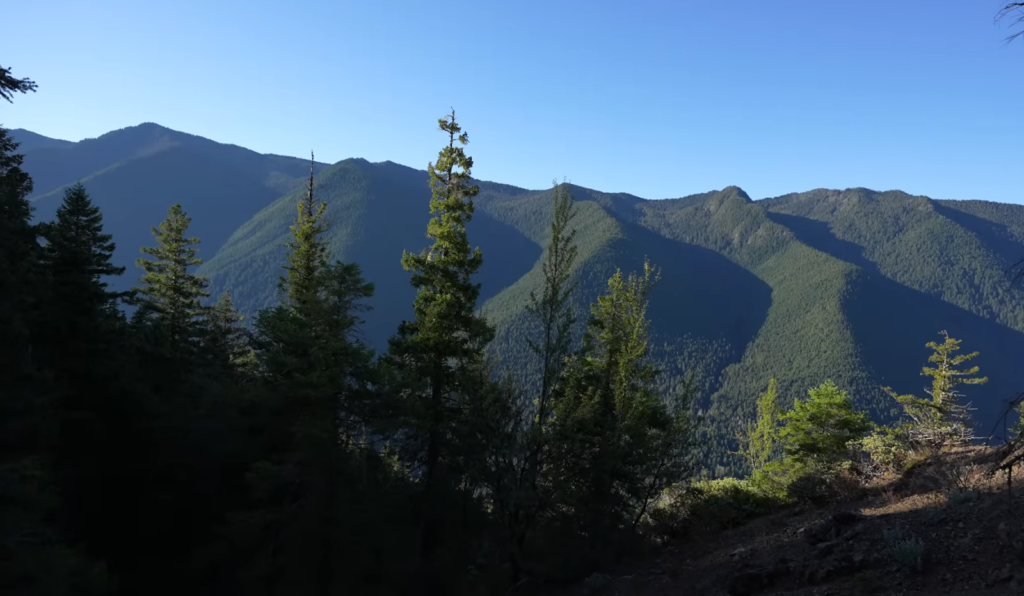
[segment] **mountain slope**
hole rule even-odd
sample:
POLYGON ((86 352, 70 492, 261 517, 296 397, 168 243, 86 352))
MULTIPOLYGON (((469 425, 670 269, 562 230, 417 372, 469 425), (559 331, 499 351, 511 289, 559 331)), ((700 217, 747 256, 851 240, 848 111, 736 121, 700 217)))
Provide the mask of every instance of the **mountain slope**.
MULTIPOLYGON (((114 236, 117 247, 114 257, 115 264, 129 267, 129 274, 114 284, 118 288, 129 287, 134 280, 134 261, 139 255, 139 247, 153 245, 151 227, 160 224, 172 204, 180 202, 193 221, 190 232, 201 239, 200 256, 209 259, 233 231, 282 194, 302 183, 309 171, 310 163, 301 159, 259 154, 233 145, 226 145, 152 124, 145 124, 105 134, 99 138, 63 145, 40 141, 46 138, 29 133, 17 138, 28 138, 28 148, 25 152, 25 168, 36 183, 32 199, 37 220, 51 220, 62 199, 64 186, 80 181, 85 184, 96 204, 103 210, 105 229, 114 236)), ((314 164, 318 172, 323 164, 314 164)))
MULTIPOLYGON (((667 396, 692 374, 700 391, 698 408, 705 416, 705 462, 720 473, 736 467, 735 434, 753 417, 755 398, 774 376, 786 403, 827 379, 834 379, 880 422, 898 413, 882 386, 920 394, 926 380, 918 375, 930 352, 923 345, 944 329, 982 355, 975 361, 992 381, 969 389, 982 434, 988 433, 1005 400, 1024 388, 1024 288, 1012 284, 1008 270, 1024 256, 1024 206, 977 201, 937 201, 896 191, 818 189, 755 202, 737 187, 677 199, 653 201, 574 186, 570 189, 579 206, 575 306, 581 334, 590 306, 616 269, 640 271, 645 256, 662 269, 662 279, 650 296, 652 359, 664 372, 658 383, 667 396)), ((192 233, 202 239, 203 274, 210 277, 213 296, 229 288, 239 308, 248 316, 279 301, 276 285, 309 164, 303 160, 260 154, 152 125, 142 125, 70 145, 23 131, 28 172, 37 178, 37 217, 46 219, 59 202, 62 186, 81 179, 104 211, 106 226, 119 246, 115 262, 130 265, 171 203, 180 201, 193 219, 192 233)), ((430 191, 426 172, 390 163, 350 159, 329 166, 315 164, 317 198, 328 202, 329 240, 335 258, 359 264, 376 289, 362 332, 380 350, 401 321, 411 316, 414 291, 400 262, 403 250, 420 251, 427 245, 430 191)), ((476 213, 468 228, 470 242, 484 250, 480 307, 498 331, 490 353, 528 387, 535 379, 535 359, 525 345, 534 328, 525 310, 531 293, 542 289, 541 269, 551 221, 551 193, 481 181, 476 213)), ((132 267, 119 285, 129 286, 138 276, 132 267)))
MULTIPOLYGON (((375 284, 375 293, 363 330, 372 345, 382 350, 400 320, 411 316, 415 291, 400 263, 403 250, 417 253, 429 244, 425 232, 429 214, 430 193, 426 173, 388 162, 373 164, 361 159, 349 159, 326 168, 315 179, 316 197, 328 204, 327 216, 330 223, 327 235, 334 258, 360 264, 367 280, 375 284)), ((221 250, 199 270, 210 278, 212 290, 217 293, 230 288, 236 304, 244 312, 252 313, 278 301, 276 283, 285 259, 284 244, 288 241, 289 227, 296 215, 297 204, 306 191, 300 188, 268 205, 231 235, 221 250)), ((470 240, 484 250, 484 264, 477 280, 482 283, 482 302, 527 272, 540 253, 540 248, 521 232, 478 209, 471 224, 470 240)), ((507 192, 512 188, 495 185, 497 192, 507 192)))
POLYGON ((74 146, 74 142, 47 137, 24 129, 14 129, 9 131, 9 135, 19 144, 19 152, 24 154, 36 150, 46 148, 68 148, 74 146))

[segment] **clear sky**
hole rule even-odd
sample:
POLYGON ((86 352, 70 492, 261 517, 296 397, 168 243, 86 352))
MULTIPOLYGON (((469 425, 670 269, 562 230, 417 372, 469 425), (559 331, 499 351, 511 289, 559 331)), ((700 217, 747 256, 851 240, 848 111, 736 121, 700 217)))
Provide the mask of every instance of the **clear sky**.
POLYGON ((259 151, 301 156, 313 149, 321 162, 357 157, 424 168, 444 142, 435 122, 452 107, 469 135, 475 177, 532 188, 547 187, 555 177, 600 190, 629 192, 647 198, 667 198, 738 185, 756 199, 820 187, 894 189, 936 197, 1024 202, 1024 38, 1006 45, 1007 27, 993 20, 1003 2, 995 0, 680 0, 669 1, 533 0, 396 1, 378 0, 1 0, 0 64, 37 81, 40 91, 0 106, 0 123, 74 141, 147 121, 259 151))

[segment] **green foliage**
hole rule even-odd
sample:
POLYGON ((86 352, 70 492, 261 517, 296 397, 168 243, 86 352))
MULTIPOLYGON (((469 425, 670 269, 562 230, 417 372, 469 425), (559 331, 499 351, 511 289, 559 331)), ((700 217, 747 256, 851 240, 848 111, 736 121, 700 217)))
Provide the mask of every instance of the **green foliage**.
POLYGON ((540 330, 541 343, 528 338, 528 346, 541 360, 541 386, 536 405, 536 417, 542 423, 547 420, 549 411, 548 404, 552 389, 562 370, 564 362, 570 351, 572 338, 572 328, 576 319, 570 300, 578 284, 570 278, 578 253, 578 248, 575 244, 576 230, 568 228, 578 212, 574 205, 566 184, 555 185, 553 219, 551 226, 551 237, 547 250, 547 256, 542 266, 544 285, 540 298, 531 290, 526 311, 534 317, 540 330))
POLYGON ((900 526, 883 529, 883 539, 890 557, 899 565, 910 570, 921 571, 923 566, 926 553, 926 546, 920 538, 906 536, 904 531, 900 526))
POLYGON ((873 475, 892 474, 903 473, 911 459, 912 452, 908 444, 906 428, 902 427, 876 426, 870 433, 859 441, 858 446, 865 456, 864 462, 866 470, 873 475))
POLYGON ((960 340, 953 339, 944 330, 941 334, 945 339, 943 343, 930 342, 925 346, 935 351, 928 359, 936 367, 923 367, 921 376, 928 376, 933 379, 931 389, 924 389, 931 399, 922 399, 912 395, 899 395, 890 388, 886 388, 887 392, 902 405, 905 413, 911 420, 907 430, 911 441, 934 448, 949 444, 965 444, 973 438, 973 424, 969 415, 969 406, 960 403, 961 394, 955 389, 961 385, 974 385, 988 383, 988 377, 973 377, 980 369, 976 366, 961 370, 954 368, 977 357, 978 352, 968 354, 952 355, 959 350, 960 340))
POLYGON ((809 391, 809 400, 795 400, 793 409, 782 416, 784 426, 780 432, 780 437, 784 441, 786 456, 801 464, 808 464, 826 466, 837 463, 847 456, 849 444, 861 438, 872 427, 865 413, 855 411, 850 397, 830 380, 809 391))
POLYGON ((739 526, 756 517, 770 513, 788 504, 788 499, 785 494, 766 489, 766 485, 752 478, 744 480, 728 477, 712 480, 699 480, 687 485, 675 485, 666 489, 662 497, 650 511, 647 521, 648 531, 664 539, 683 538, 695 530, 710 531, 719 531, 739 526))
POLYGON ((775 454, 775 445, 780 431, 779 424, 780 409, 778 404, 777 385, 775 379, 770 379, 767 390, 758 397, 756 421, 747 425, 746 433, 741 436, 741 454, 748 460, 752 473, 756 474, 763 470, 775 454))
POLYGON ((551 453, 546 473, 557 495, 559 509, 574 511, 573 524, 581 534, 597 540, 635 529, 652 502, 667 487, 681 479, 688 470, 692 434, 689 404, 692 395, 676 396, 676 403, 665 404, 653 386, 658 371, 646 361, 648 349, 647 296, 659 277, 655 269, 646 261, 642 277, 631 273, 627 279, 618 271, 608 282, 608 292, 595 302, 581 353, 571 358, 553 397, 553 418, 551 424, 551 453))
POLYGON ((197 257, 199 238, 186 236, 191 219, 186 215, 179 204, 175 204, 167 211, 167 217, 158 228, 151 228, 158 245, 154 247, 144 247, 140 250, 154 259, 139 258, 136 265, 145 272, 140 279, 143 286, 135 288, 139 296, 139 309, 135 315, 138 322, 153 320, 167 333, 172 350, 187 350, 201 337, 207 309, 201 302, 208 297, 207 280, 193 273, 191 269, 201 264, 202 260, 197 257))

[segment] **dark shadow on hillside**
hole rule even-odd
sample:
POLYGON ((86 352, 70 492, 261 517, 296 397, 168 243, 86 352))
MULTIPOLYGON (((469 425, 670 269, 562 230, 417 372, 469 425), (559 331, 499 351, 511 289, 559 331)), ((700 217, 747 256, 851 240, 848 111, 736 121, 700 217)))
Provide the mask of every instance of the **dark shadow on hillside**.
POLYGON ((1024 258, 1024 244, 1016 240, 1006 227, 995 222, 961 211, 945 206, 938 202, 933 202, 936 212, 949 219, 973 233, 980 241, 1002 259, 1001 265, 1007 268, 1006 276, 1009 283, 1013 276, 1010 268, 1024 258))
POLYGON ((799 241, 819 251, 823 252, 843 261, 857 266, 869 271, 877 273, 878 269, 876 264, 864 257, 862 247, 854 243, 839 239, 832 232, 828 223, 808 218, 769 211, 765 211, 768 217, 772 221, 785 227, 791 231, 799 241))
POLYGON ((688 336, 711 341, 723 339, 729 343, 728 361, 717 363, 715 373, 715 385, 723 368, 739 359, 765 322, 772 299, 770 286, 748 271, 715 251, 669 239, 639 225, 622 223, 628 239, 616 264, 626 273, 630 271, 642 272, 644 255, 661 270, 661 280, 651 293, 648 317, 651 322, 652 343, 669 342, 688 336))
MULTIPOLYGON (((105 231, 112 234, 116 247, 113 263, 127 268, 124 275, 111 281, 112 290, 124 290, 137 283, 140 272, 135 266, 136 259, 140 257, 140 247, 156 245, 151 228, 157 226, 166 218, 167 210, 175 203, 180 203, 192 221, 187 233, 200 239, 199 258, 210 259, 233 232, 263 207, 276 198, 276 193, 238 167, 211 160, 201 154, 183 147, 175 147, 146 159, 135 160, 87 182, 86 188, 94 202, 102 211, 105 231)), ((35 201, 37 220, 51 219, 62 198, 52 194, 44 201, 35 201)))
POLYGON ((901 394, 911 393, 925 398, 923 388, 929 385, 929 379, 919 374, 932 352, 924 345, 931 341, 941 341, 939 331, 946 330, 953 337, 963 341, 961 353, 981 352, 971 363, 979 366, 981 375, 989 377, 989 383, 962 388, 966 398, 978 410, 974 413, 980 435, 987 436, 1010 398, 1019 394, 1024 382, 1020 359, 1024 353, 1024 334, 879 275, 866 274, 855 284, 844 304, 861 357, 882 385, 888 385, 901 394))

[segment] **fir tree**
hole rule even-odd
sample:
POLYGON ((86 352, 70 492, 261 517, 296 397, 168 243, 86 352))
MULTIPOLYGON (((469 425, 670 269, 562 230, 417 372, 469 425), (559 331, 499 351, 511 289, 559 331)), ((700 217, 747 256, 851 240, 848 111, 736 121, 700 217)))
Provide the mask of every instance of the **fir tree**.
POLYGON ((558 495, 559 506, 574 510, 573 525, 596 546, 622 530, 633 531, 651 503, 669 484, 679 481, 687 472, 692 433, 689 408, 692 394, 678 395, 669 403, 663 402, 654 385, 658 372, 647 360, 648 344, 647 296, 659 277, 655 269, 645 260, 643 277, 633 274, 625 279, 620 270, 608 281, 608 292, 591 306, 592 314, 581 353, 569 360, 553 399, 553 418, 551 422, 551 454, 546 476, 558 495))
POLYGON ((572 329, 577 319, 570 303, 577 285, 570 278, 578 252, 575 242, 576 230, 569 227, 577 213, 567 185, 555 183, 553 191, 553 216, 551 234, 542 268, 544 286, 540 296, 531 290, 527 311, 534 319, 536 339, 528 337, 527 345, 540 361, 540 385, 530 423, 521 445, 522 453, 517 459, 517 467, 511 483, 515 485, 499 508, 507 515, 512 535, 511 556, 514 582, 518 582, 524 545, 533 523, 546 507, 549 495, 543 494, 538 481, 543 470, 546 440, 545 431, 551 413, 550 402, 552 391, 560 376, 571 349, 572 329))
POLYGON ((204 318, 208 310, 201 302, 208 296, 206 279, 191 272, 192 268, 202 264, 203 260, 197 257, 199 239, 185 236, 191 221, 179 204, 175 204, 168 211, 167 219, 152 231, 158 245, 154 247, 144 247, 140 250, 154 259, 139 258, 135 263, 145 272, 140 280, 143 286, 134 289, 140 296, 139 318, 155 320, 166 330, 172 349, 177 351, 192 347, 202 336, 204 318))
POLYGON ((118 303, 127 293, 109 292, 106 278, 123 274, 126 268, 114 266, 111 261, 115 247, 111 235, 103 233, 102 216, 98 207, 93 204, 83 185, 79 182, 65 191, 62 205, 58 207, 56 221, 45 225, 42 230, 46 243, 43 252, 44 261, 51 279, 51 306, 49 316, 54 337, 51 346, 63 352, 54 356, 53 361, 78 361, 95 351, 100 330, 119 319, 118 303), (78 352, 68 355, 67 350, 76 348, 78 352))
POLYGON ((403 253, 402 266, 412 273, 411 283, 418 290, 414 305, 414 320, 403 322, 389 344, 389 359, 395 369, 403 371, 410 384, 407 394, 406 443, 413 452, 412 458, 423 466, 424 504, 420 554, 428 569, 439 537, 438 501, 444 482, 450 487, 462 484, 458 453, 467 454, 460 447, 460 432, 465 429, 480 429, 466 420, 467 400, 473 399, 473 388, 481 382, 485 346, 494 336, 493 328, 475 311, 480 289, 471 279, 483 262, 482 251, 470 247, 465 227, 475 211, 472 200, 479 188, 469 183, 473 161, 460 146, 468 143, 468 136, 457 124, 454 112, 439 120, 439 126, 449 137, 448 144, 439 153, 437 162, 427 165, 432 195, 427 236, 433 240, 432 246, 420 254, 403 253))
POLYGON ((218 359, 221 365, 232 374, 236 376, 236 381, 244 381, 247 373, 252 371, 255 365, 253 351, 249 344, 246 332, 242 324, 244 318, 234 306, 230 291, 225 291, 209 312, 208 319, 210 328, 208 334, 208 342, 212 356, 218 359))
POLYGON ((542 266, 544 285, 540 298, 531 290, 527 311, 534 317, 539 329, 540 342, 528 338, 528 346, 541 359, 541 385, 537 400, 536 418, 543 423, 548 417, 551 391, 562 370, 565 358, 569 355, 572 338, 572 328, 576 319, 570 302, 577 285, 570 277, 578 252, 575 242, 576 230, 569 227, 577 212, 566 184, 555 184, 553 194, 553 218, 546 258, 542 266))
POLYGON ((354 436, 365 421, 363 406, 372 374, 372 353, 356 337, 364 299, 372 295, 374 287, 363 280, 357 265, 330 261, 330 253, 323 235, 327 228, 326 204, 315 200, 312 166, 305 199, 300 201, 287 256, 286 275, 279 281, 284 300, 277 307, 257 313, 254 340, 267 420, 275 421, 260 460, 250 475, 260 508, 257 519, 264 535, 263 549, 253 562, 259 583, 271 594, 289 590, 327 594, 339 593, 343 582, 339 571, 346 568, 344 554, 354 548, 341 515, 344 498, 361 492, 361 485, 345 481, 352 460, 354 436))
POLYGON ((860 438, 871 429, 871 423, 864 412, 855 411, 850 396, 830 380, 809 391, 809 400, 795 400, 793 408, 780 418, 785 424, 779 434, 784 443, 786 456, 798 463, 806 465, 829 465, 835 463, 847 455, 849 443, 860 438))

